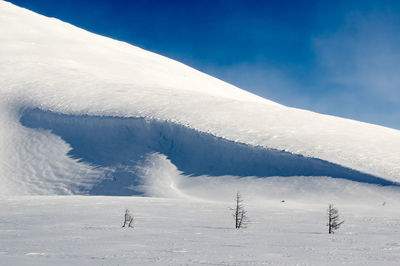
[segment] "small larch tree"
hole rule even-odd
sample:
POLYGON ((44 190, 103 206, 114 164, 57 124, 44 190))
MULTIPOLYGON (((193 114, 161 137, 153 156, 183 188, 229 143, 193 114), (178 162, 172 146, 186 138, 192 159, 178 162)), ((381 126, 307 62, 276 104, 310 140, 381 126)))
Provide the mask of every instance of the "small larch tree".
POLYGON ((332 205, 334 204, 329 204, 327 212, 328 212, 328 224, 327 222, 328 229, 328 233, 330 234, 334 234, 336 230, 338 230, 340 227, 344 222, 345 221, 340 221, 338 210, 332 205))
POLYGON ((235 200, 236 206, 233 208, 230 209, 233 211, 232 217, 233 216, 235 223, 235 227, 236 229, 245 228, 245 227, 247 223, 247 213, 244 208, 243 201, 240 193, 238 192, 237 192, 235 200))
POLYGON ((133 228, 133 217, 130 213, 130 212, 126 207, 125 211, 124 220, 123 228, 127 226, 127 227, 132 228, 133 228))

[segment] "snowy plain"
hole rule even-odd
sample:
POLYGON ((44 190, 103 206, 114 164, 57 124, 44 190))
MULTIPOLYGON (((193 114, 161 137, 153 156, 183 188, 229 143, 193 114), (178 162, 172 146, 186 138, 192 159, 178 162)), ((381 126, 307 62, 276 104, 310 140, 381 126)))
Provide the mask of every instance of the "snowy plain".
POLYGON ((230 209, 232 202, 213 202, 173 199, 165 199, 140 197, 57 196, 30 196, 3 200, 0 210, 0 265, 398 265, 400 258, 400 218, 399 203, 394 204, 390 201, 383 207, 379 201, 368 205, 336 204, 346 224, 334 235, 327 234, 325 211, 326 204, 313 203, 303 204, 290 201, 284 202, 269 200, 246 205, 251 220, 247 228, 242 230, 234 229, 230 209), (135 229, 122 229, 124 207, 130 209, 135 216, 135 229))
POLYGON ((48 18, 0 0, 0 265, 203 265, 399 265, 400 243, 400 131, 393 129, 287 107, 249 93, 175 61, 128 44, 90 33, 53 18, 48 18), (236 190, 241 192, 251 220, 246 229, 235 231, 230 209, 236 190), (336 235, 327 235, 326 210, 329 203, 336 204, 345 223, 336 235), (135 229, 121 229, 124 208, 129 208, 135 216, 135 229))

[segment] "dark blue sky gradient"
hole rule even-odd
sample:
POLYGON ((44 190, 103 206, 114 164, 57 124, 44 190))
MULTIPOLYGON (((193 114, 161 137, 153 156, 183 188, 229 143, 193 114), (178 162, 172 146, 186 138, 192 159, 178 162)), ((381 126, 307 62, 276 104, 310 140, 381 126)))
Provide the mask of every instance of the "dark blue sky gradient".
POLYGON ((127 42, 174 59, 259 95, 286 105, 388 126, 400 129, 400 43, 400 1, 316 1, 312 0, 286 1, 236 1, 232 0, 172 1, 74 0, 10 0, 15 4, 45 15, 57 18, 93 32, 127 42))

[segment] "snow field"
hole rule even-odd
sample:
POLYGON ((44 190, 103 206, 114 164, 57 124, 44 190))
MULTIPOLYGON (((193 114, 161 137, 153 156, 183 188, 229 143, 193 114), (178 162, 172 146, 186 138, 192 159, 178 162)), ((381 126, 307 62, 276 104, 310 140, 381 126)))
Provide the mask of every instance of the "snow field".
POLYGON ((400 182, 400 131, 383 127, 287 107, 256 96, 175 61, 128 44, 93 34, 58 20, 39 15, 0 0, 0 265, 264 265, 397 265, 400 260, 400 192, 398 186, 378 186, 386 181, 400 182), (247 229, 234 230, 230 208, 237 190, 242 193, 250 221, 247 229), (327 235, 326 210, 329 203, 335 203, 345 223, 336 235, 327 235), (97 194, 104 195, 129 194, 133 189, 151 197, 59 196, 32 196, 37 195, 97 194), (135 229, 121 229, 125 207, 129 208, 135 217, 135 229), (33 116, 23 119, 27 110, 36 110, 37 121, 33 116), (123 152, 120 147, 133 146, 123 152))
POLYGON ((384 207, 380 202, 372 205, 346 204, 337 204, 341 217, 346 221, 335 235, 327 235, 326 210, 328 203, 309 204, 304 202, 267 200, 248 202, 245 193, 243 197, 250 221, 246 229, 236 230, 228 207, 232 207, 235 193, 232 193, 232 200, 215 202, 197 200, 130 197, 42 196, 3 198, 0 207, 0 260, 2 265, 342 265, 397 265, 400 258, 400 219, 399 202, 388 202, 384 207), (129 208, 135 217, 135 229, 122 229, 124 208, 129 208))

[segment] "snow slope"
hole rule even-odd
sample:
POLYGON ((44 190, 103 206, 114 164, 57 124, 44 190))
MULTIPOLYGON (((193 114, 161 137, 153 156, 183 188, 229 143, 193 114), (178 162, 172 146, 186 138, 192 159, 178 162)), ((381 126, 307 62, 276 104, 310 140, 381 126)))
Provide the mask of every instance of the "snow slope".
MULTIPOLYGON (((86 139, 103 134, 101 128, 107 127, 109 132, 113 132, 115 123, 124 123, 130 119, 141 119, 140 125, 166 123, 165 128, 181 128, 187 141, 201 144, 187 147, 195 154, 202 143, 190 140, 211 136, 210 142, 230 142, 226 146, 245 145, 249 151, 246 155, 253 155, 255 150, 267 150, 266 156, 282 156, 276 152, 283 151, 288 160, 286 166, 296 156, 307 164, 285 171, 265 175, 298 175, 343 177, 352 180, 386 184, 400 181, 400 131, 383 127, 287 107, 254 95, 172 60, 128 44, 93 34, 55 19, 45 17, 15 6, 5 1, 0 1, 0 193, 4 195, 11 194, 62 194, 89 193, 100 186, 113 186, 103 182, 117 179, 112 173, 119 172, 123 177, 132 172, 127 159, 116 161, 111 165, 100 154, 118 153, 120 146, 101 146, 96 158, 88 156, 90 149, 98 146, 90 146, 89 142, 77 141, 86 135, 86 139), (329 167, 334 166, 335 175, 323 168, 311 173, 294 170, 306 167, 310 160, 329 167), (79 134, 72 137, 68 134, 68 124, 79 134), (88 121, 94 122, 95 127, 81 127, 88 121), (338 170, 355 173, 347 176, 338 170)), ((159 156, 153 156, 154 152, 167 156, 166 160, 177 165, 179 171, 194 175, 248 175, 263 176, 254 172, 213 172, 209 165, 207 169, 195 165, 187 168, 181 162, 188 156, 179 158, 155 149, 151 149, 142 154, 134 154, 130 162, 138 155, 145 165, 152 157, 157 163, 159 156)), ((116 136, 111 134, 101 139, 97 138, 95 144, 120 141, 106 137, 116 136)), ((161 130, 158 142, 165 140, 169 146, 173 138, 166 138, 165 130, 161 130)), ((130 143, 135 134, 128 135, 128 140, 122 143, 130 143)), ((150 169, 135 164, 135 170, 150 169)), ((136 182, 132 180, 122 186, 128 187, 136 182)), ((224 161, 225 170, 232 165, 224 161)), ((125 125, 130 131, 136 127, 125 125)), ((219 157, 224 158, 232 149, 219 157)), ((98 189, 99 194, 105 193, 103 189, 98 189)))

